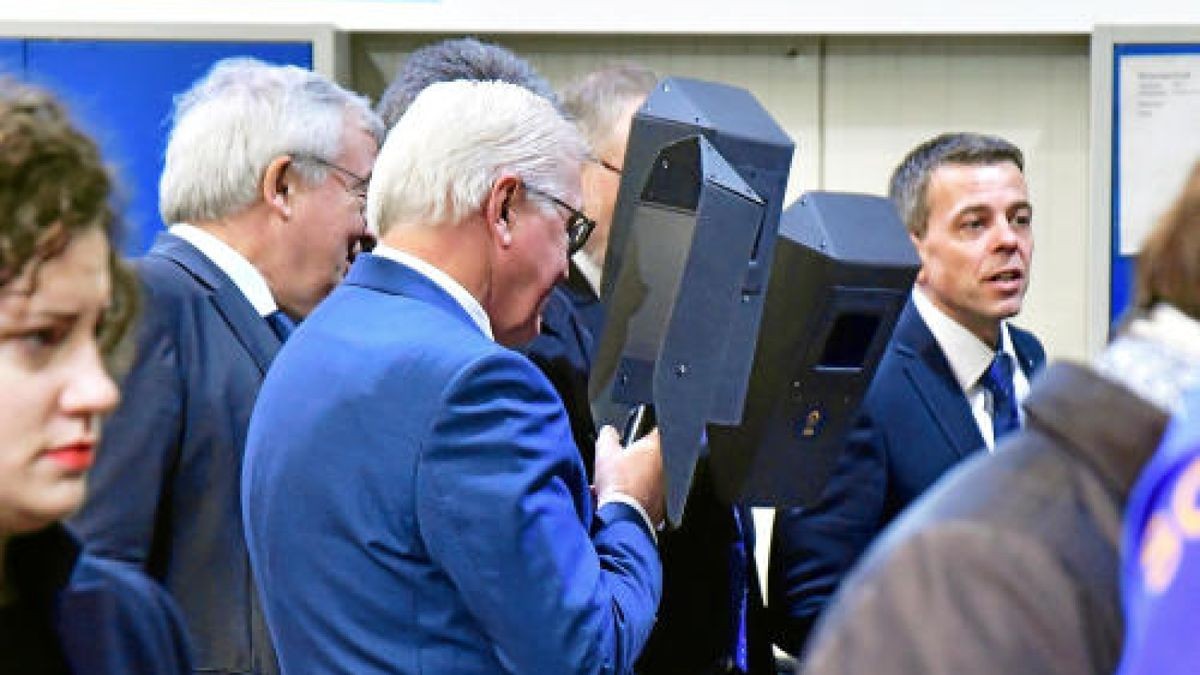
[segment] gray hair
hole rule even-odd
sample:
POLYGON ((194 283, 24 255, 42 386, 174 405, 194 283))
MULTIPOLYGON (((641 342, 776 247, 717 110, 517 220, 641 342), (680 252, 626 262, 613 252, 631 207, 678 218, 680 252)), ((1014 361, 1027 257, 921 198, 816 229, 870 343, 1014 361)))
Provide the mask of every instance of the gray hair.
MULTIPOLYGON (((164 170, 160 180, 160 213, 165 223, 215 220, 239 212, 259 200, 259 184, 270 161, 284 154, 311 155, 334 162, 342 150, 344 126, 348 117, 355 120, 380 143, 384 126, 365 98, 344 89, 319 74, 294 66, 270 65, 249 57, 222 59, 187 91, 176 97, 173 124, 166 149, 164 170)), ((295 169, 306 182, 322 181, 329 169, 316 163, 297 163, 295 169)))
POLYGON ((925 142, 913 149, 895 169, 889 182, 889 196, 896 206, 910 233, 918 237, 923 237, 926 231, 928 215, 928 186, 932 173, 942 165, 984 166, 1011 162, 1024 172, 1024 155, 1018 147, 1006 140, 996 136, 967 132, 944 133, 925 142))
POLYGON ((555 94, 547 81, 539 75, 529 63, 508 49, 495 44, 481 42, 473 38, 460 38, 443 41, 414 50, 399 67, 393 80, 380 99, 376 109, 389 129, 393 127, 421 92, 431 84, 456 80, 501 81, 520 86, 552 102, 556 102, 555 94))
POLYGON ((495 181, 507 170, 517 174, 528 186, 561 195, 570 186, 562 184, 571 167, 580 165, 588 155, 586 145, 578 129, 563 117, 549 101, 511 83, 460 80, 433 84, 423 90, 390 133, 377 159, 368 195, 367 218, 371 230, 383 234, 398 224, 429 226, 459 223, 481 207, 495 181))
POLYGON ((644 100, 657 84, 658 78, 650 69, 634 64, 615 64, 587 74, 563 89, 561 97, 563 110, 576 121, 590 144, 594 152, 598 152, 614 140, 618 134, 617 125, 630 102, 644 100))

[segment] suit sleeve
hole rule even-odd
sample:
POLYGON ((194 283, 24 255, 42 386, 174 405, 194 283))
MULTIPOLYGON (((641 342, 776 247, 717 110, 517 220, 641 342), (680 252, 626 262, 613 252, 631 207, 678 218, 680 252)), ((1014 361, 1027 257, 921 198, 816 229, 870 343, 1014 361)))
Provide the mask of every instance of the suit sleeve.
POLYGON ((794 507, 779 511, 774 522, 768 567, 769 608, 774 642, 792 655, 800 656, 814 624, 838 588, 843 578, 858 560, 881 527, 887 489, 886 452, 885 441, 868 416, 863 414, 857 422, 820 499, 812 507, 794 507))
POLYGON ((173 313, 162 307, 164 300, 147 287, 145 312, 137 330, 137 351, 134 363, 122 384, 122 402, 115 413, 104 423, 99 452, 89 476, 88 497, 83 508, 71 521, 72 527, 96 555, 146 566, 151 556, 160 505, 167 497, 167 477, 177 462, 182 425, 183 384, 179 368, 173 313))
POLYGON ((1026 534, 963 521, 951 521, 916 533, 911 531, 889 548, 877 549, 850 578, 819 626, 808 651, 804 675, 854 675, 884 672, 897 675, 956 675, 964 673, 1020 673, 1030 675, 1107 672, 1090 646, 1098 639, 1086 620, 1097 611, 1078 587, 1077 577, 1042 543, 1026 534))
POLYGON ((514 673, 629 673, 650 631, 661 592, 661 566, 650 535, 632 507, 611 503, 599 511, 591 534, 586 525, 591 500, 561 405, 544 379, 520 355, 509 353, 483 359, 451 381, 417 469, 417 509, 420 532, 433 559, 445 569, 467 606, 493 640, 499 660, 514 673))

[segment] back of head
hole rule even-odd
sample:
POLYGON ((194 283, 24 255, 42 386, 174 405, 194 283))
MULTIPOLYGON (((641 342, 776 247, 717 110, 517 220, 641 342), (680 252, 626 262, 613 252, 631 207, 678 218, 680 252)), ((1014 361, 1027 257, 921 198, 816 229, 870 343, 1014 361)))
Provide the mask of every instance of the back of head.
MULTIPOLYGON (((259 197, 259 182, 269 162, 282 154, 304 154, 332 160, 340 152, 345 121, 351 119, 381 142, 384 128, 365 98, 347 91, 320 75, 299 67, 273 65, 249 58, 222 59, 187 91, 176 97, 173 124, 167 146, 164 170, 160 182, 160 212, 165 223, 210 221, 233 215, 254 204, 259 197)), ((326 167, 297 165, 296 169, 310 182, 323 179, 326 167)))
POLYGON ((539 75, 529 63, 509 50, 496 44, 480 42, 472 37, 447 40, 420 48, 412 52, 399 68, 393 80, 378 102, 377 109, 388 129, 393 127, 421 92, 431 84, 458 80, 501 81, 520 86, 550 101, 555 101, 554 93, 548 82, 539 75))
POLYGON ((9 79, 0 82, 0 213, 5 214, 0 224, 0 287, 19 274, 30 261, 50 257, 63 248, 74 233, 92 227, 99 227, 111 233, 117 221, 109 203, 111 181, 94 143, 74 128, 61 106, 45 92, 9 79))
POLYGON ((1192 170, 1180 195, 1145 240, 1137 259, 1135 289, 1135 306, 1141 309, 1148 309, 1160 302, 1167 303, 1195 319, 1200 320, 1200 162, 1192 170))
POLYGON ((923 143, 910 151, 893 172, 889 184, 889 197, 895 204, 910 233, 920 237, 924 235, 928 216, 927 189, 932 175, 937 168, 944 165, 981 166, 1011 162, 1024 171, 1024 157, 1020 149, 1006 140, 996 136, 967 132, 944 133, 923 143))
POLYGON ((368 198, 368 226, 385 237, 393 227, 450 225, 463 221, 481 207, 493 183, 506 171, 515 173, 531 186, 558 195, 567 171, 587 157, 587 148, 577 129, 560 114, 548 100, 512 83, 461 80, 434 84, 423 90, 389 134, 376 162, 368 198))
POLYGON ((658 79, 653 71, 635 64, 616 64, 592 72, 564 88, 561 96, 563 110, 578 124, 594 151, 605 148, 621 130, 618 126, 629 104, 634 101, 641 103, 656 86, 658 79))
MULTIPOLYGON (((133 280, 118 260, 115 241, 120 223, 110 202, 114 185, 95 144, 75 127, 62 107, 45 91, 7 79, 0 79, 0 213, 5 214, 0 221, 0 293, 26 270, 61 253, 76 235, 95 228, 104 232, 108 240, 110 273, 113 283, 113 303, 102 326, 102 347, 112 348, 132 318, 137 299, 133 280)), ((19 291, 34 292, 32 286, 19 291)))

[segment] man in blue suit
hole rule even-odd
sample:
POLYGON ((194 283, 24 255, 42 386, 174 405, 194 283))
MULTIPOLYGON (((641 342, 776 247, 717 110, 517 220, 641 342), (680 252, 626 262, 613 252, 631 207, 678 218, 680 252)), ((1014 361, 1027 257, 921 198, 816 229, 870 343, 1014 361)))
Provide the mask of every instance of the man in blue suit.
POLYGON ((275 67, 245 58, 222 61, 178 100, 161 183, 161 212, 169 228, 136 266, 145 292, 144 320, 138 331, 136 360, 123 385, 123 403, 108 423, 92 474, 89 500, 72 523, 94 554, 139 565, 166 587, 181 607, 194 641, 197 670, 221 673, 275 673, 277 668, 252 578, 243 536, 239 491, 245 435, 258 388, 290 324, 303 318, 341 279, 364 228, 365 177, 369 175, 382 134, 382 125, 365 101, 316 74, 294 67, 275 67))
MULTIPOLYGON (((542 308, 540 333, 532 341, 518 347, 547 377, 563 400, 576 444, 583 458, 589 477, 593 475, 596 429, 587 392, 587 384, 593 356, 595 331, 590 323, 604 316, 597 297, 572 263, 568 278, 552 290, 542 308), (581 283, 590 299, 575 292, 581 283)), ((419 93, 433 83, 458 80, 501 81, 520 86, 556 104, 557 98, 549 83, 524 59, 502 46, 469 38, 447 39, 415 50, 398 67, 396 74, 377 104, 377 109, 389 128, 396 123, 419 93)), ((583 167, 584 207, 596 219, 597 227, 588 241, 589 248, 597 238, 607 238, 605 214, 611 217, 612 205, 597 213, 595 204, 590 201, 589 162, 583 167)), ((614 182, 611 197, 616 199, 614 182)))
POLYGON ((1032 210, 1023 173, 1024 159, 1020 149, 1000 138, 971 133, 943 134, 914 148, 893 173, 889 192, 905 222, 923 264, 910 301, 903 311, 860 411, 860 417, 822 497, 810 508, 788 509, 777 514, 772 544, 768 605, 775 617, 777 645, 799 656, 812 626, 849 569, 890 521, 952 466, 975 452, 993 450, 997 436, 1014 429, 1022 421, 1016 404, 1028 393, 1030 380, 1045 361, 1044 350, 1035 336, 1006 322, 1020 311, 1028 282, 1033 245, 1032 210))
POLYGON ((630 670, 650 631, 662 584, 653 528, 664 512, 661 459, 656 433, 621 451, 614 431, 605 428, 598 440, 595 484, 590 488, 561 403, 547 379, 525 358, 505 347, 529 341, 539 329, 538 311, 554 284, 566 274, 568 252, 583 244, 590 222, 580 211, 580 168, 588 153, 580 135, 548 101, 510 83, 461 81, 434 84, 423 91, 388 135, 371 183, 368 216, 382 243, 354 264, 346 281, 304 323, 277 358, 262 388, 249 431, 242 494, 250 555, 283 670, 329 673, 622 673, 630 670))

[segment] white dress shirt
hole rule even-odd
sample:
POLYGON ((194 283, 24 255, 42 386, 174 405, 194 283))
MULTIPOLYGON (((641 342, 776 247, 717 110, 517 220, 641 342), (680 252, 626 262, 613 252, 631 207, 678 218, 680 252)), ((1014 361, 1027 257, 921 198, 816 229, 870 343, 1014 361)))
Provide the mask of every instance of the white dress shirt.
POLYGON ((572 260, 596 296, 599 297, 600 293, 603 269, 591 257, 583 251, 579 251, 572 256, 572 260))
POLYGON ((376 245, 371 254, 397 262, 427 278, 451 296, 466 312, 484 335, 494 341, 490 320, 480 302, 463 286, 451 276, 435 266, 415 256, 380 242, 376 245))
MULTIPOLYGON (((941 348, 959 385, 967 399, 979 430, 989 451, 994 450, 995 442, 992 421, 994 406, 991 393, 979 382, 994 360, 995 351, 967 329, 940 310, 918 287, 914 287, 912 294, 914 306, 941 348)), ((1014 391, 1018 404, 1028 395, 1030 384, 1015 353, 1007 324, 1002 321, 1000 333, 1000 351, 1009 355, 1014 365, 1013 380, 1014 391)), ((1018 415, 1023 425, 1024 419, 1023 412, 1018 405, 1018 415)))
POLYGON ((169 233, 186 241, 196 248, 228 277, 259 314, 265 318, 279 309, 277 304, 264 277, 241 253, 214 235, 201 228, 185 223, 180 223, 169 226, 169 233))

